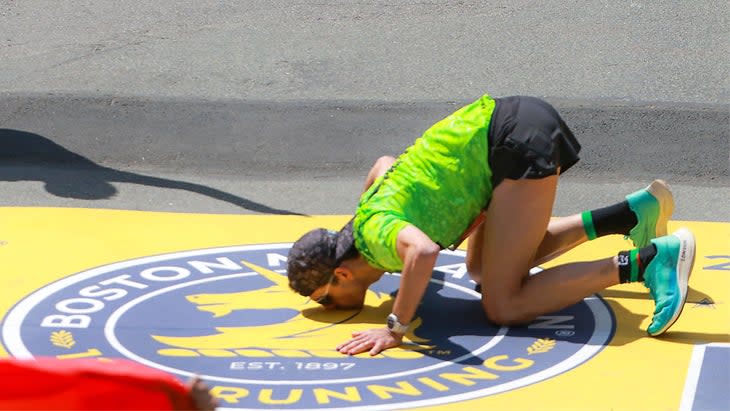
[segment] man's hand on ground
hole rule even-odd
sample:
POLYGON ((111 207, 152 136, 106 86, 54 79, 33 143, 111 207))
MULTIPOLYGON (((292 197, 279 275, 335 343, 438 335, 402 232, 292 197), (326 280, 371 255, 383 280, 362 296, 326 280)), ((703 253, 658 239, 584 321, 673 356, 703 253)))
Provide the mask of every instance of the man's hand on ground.
POLYGON ((350 355, 355 355, 369 350, 371 356, 376 355, 386 349, 396 347, 400 345, 402 341, 402 336, 391 332, 388 328, 375 328, 353 333, 350 340, 340 345, 336 348, 340 353, 350 355))

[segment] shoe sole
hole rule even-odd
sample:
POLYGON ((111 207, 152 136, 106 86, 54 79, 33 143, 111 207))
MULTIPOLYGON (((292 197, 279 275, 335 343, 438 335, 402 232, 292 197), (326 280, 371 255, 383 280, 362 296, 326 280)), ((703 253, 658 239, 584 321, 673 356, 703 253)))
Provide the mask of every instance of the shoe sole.
POLYGON ((676 267, 676 280, 680 290, 680 303, 678 309, 663 328, 650 336, 657 336, 663 333, 667 330, 677 321, 683 310, 686 301, 688 288, 688 280, 694 265, 695 255, 695 239, 693 234, 687 228, 681 228, 672 234, 680 239, 680 251, 676 267))
POLYGON ((673 196, 667 183, 664 180, 656 179, 645 189, 658 200, 660 207, 660 212, 656 223, 655 232, 655 238, 658 238, 667 235, 667 223, 673 213, 674 207, 674 203, 673 196))

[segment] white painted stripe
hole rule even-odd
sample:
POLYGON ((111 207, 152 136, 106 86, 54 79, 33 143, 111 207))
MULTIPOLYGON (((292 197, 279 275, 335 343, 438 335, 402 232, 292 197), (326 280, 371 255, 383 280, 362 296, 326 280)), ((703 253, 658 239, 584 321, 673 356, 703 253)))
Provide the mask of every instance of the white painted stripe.
POLYGON ((681 401, 679 411, 691 411, 694 401, 702 364, 704 357, 706 345, 695 345, 692 354, 688 369, 681 401))

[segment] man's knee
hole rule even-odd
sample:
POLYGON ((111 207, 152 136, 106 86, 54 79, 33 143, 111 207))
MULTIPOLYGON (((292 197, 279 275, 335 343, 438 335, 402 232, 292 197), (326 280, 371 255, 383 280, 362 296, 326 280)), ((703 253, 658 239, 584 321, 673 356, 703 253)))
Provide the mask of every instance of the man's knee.
POLYGON ((510 326, 523 325, 530 322, 534 319, 534 315, 530 314, 520 302, 516 296, 506 298, 503 296, 495 296, 494 298, 490 297, 483 298, 482 303, 484 309, 487 317, 492 323, 502 326, 510 326))
POLYGON ((471 256, 467 254, 467 257, 465 262, 466 266, 467 273, 468 273, 471 279, 480 284, 482 280, 481 277, 481 263, 474 258, 470 258, 471 256))
POLYGON ((395 161, 396 160, 395 158, 391 156, 386 155, 378 158, 375 163, 376 166, 387 168, 390 168, 395 161))

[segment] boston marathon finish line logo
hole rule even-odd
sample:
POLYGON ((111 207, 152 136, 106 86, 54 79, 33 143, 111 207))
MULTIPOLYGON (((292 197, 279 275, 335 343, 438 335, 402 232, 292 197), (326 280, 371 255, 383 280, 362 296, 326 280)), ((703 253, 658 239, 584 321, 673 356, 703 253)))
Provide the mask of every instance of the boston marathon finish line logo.
POLYGON ((372 410, 386 410, 448 403, 487 396, 529 385, 556 376, 587 361, 604 347, 614 333, 614 317, 605 302, 596 295, 560 312, 545 316, 524 327, 499 327, 489 324, 466 272, 463 251, 442 251, 424 298, 402 346, 372 357, 367 354, 346 357, 333 349, 355 331, 383 325, 391 309, 400 278, 398 274, 388 274, 370 288, 362 310, 327 310, 289 290, 285 269, 289 244, 266 244, 191 251, 142 258, 92 269, 64 278, 29 295, 12 309, 3 324, 2 339, 10 354, 17 357, 52 356, 64 359, 122 357, 186 378, 199 373, 209 382, 223 409, 315 409, 367 407, 372 410))

